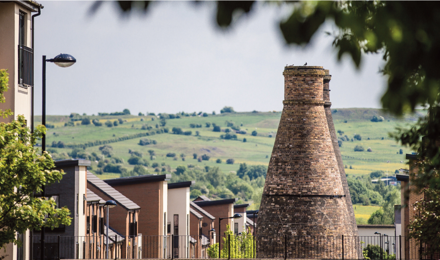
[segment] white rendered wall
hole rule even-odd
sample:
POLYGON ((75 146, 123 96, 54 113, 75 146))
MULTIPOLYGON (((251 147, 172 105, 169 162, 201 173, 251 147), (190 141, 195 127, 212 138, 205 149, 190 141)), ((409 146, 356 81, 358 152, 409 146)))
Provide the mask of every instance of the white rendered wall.
MULTIPOLYGON (((168 190, 168 223, 171 223, 171 234, 174 234, 174 215, 177 214, 179 215, 179 236, 189 236, 190 224, 188 220, 190 211, 190 190, 189 186, 184 188, 177 188, 168 190)), ((179 254, 179 258, 187 258, 189 253, 188 246, 189 240, 185 242, 186 247, 180 247, 179 254)), ((181 242, 182 241, 181 245, 183 245, 183 241, 184 237, 180 237, 181 242)))

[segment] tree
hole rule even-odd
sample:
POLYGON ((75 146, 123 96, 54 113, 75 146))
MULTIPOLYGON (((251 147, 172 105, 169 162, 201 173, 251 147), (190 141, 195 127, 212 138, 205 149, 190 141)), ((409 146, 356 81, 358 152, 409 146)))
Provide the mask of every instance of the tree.
POLYGON ((251 134, 253 135, 251 136, 257 136, 257 131, 255 130, 254 131, 253 130, 251 134))
POLYGON ((221 132, 221 130, 220 126, 217 126, 217 125, 213 127, 213 131, 216 132, 221 132))
POLYGON ((429 256, 436 255, 436 253, 440 252, 440 239, 439 235, 440 229, 440 222, 439 218, 440 214, 440 191, 431 189, 424 189, 424 198, 419 200, 414 203, 414 210, 416 214, 414 214, 414 221, 411 222, 409 226, 410 233, 410 237, 415 239, 424 245, 423 255, 429 256))
POLYGON ((228 164, 234 164, 235 160, 231 158, 229 159, 227 159, 226 162, 228 164))
POLYGON ((107 120, 105 123, 106 126, 108 127, 112 127, 113 125, 111 121, 107 120))
MULTIPOLYGON (((0 244, 0 250, 6 244, 11 242, 20 243, 16 238, 16 233, 23 233, 28 229, 40 229, 44 227, 54 228, 60 225, 71 225, 70 211, 65 207, 56 209, 56 204, 54 200, 42 197, 34 196, 34 192, 41 193, 43 185, 49 185, 60 181, 64 173, 62 171, 54 170, 55 166, 53 160, 47 151, 39 155, 34 147, 38 141, 46 132, 45 126, 37 126, 33 134, 30 131, 26 126, 26 121, 24 117, 19 114, 18 118, 10 123, 0 123, 0 130, 0 244)), ((0 104, 5 102, 4 92, 8 90, 8 73, 4 70, 0 70, 0 104)), ((0 110, 0 114, 4 117, 12 114, 10 110, 0 110)))
MULTIPOLYGON (((383 1, 352 1, 336 2, 324 1, 314 2, 304 1, 298 2, 284 2, 285 5, 295 5, 287 19, 280 19, 279 28, 287 44, 303 45, 308 44, 324 23, 329 20, 333 21, 337 28, 334 33, 328 33, 334 38, 333 46, 336 50, 338 60, 347 55, 351 58, 356 68, 360 68, 363 55, 380 54, 386 63, 381 71, 388 78, 387 87, 381 100, 384 109, 398 116, 406 112, 414 112, 419 105, 428 107, 429 114, 411 128, 398 130, 393 136, 403 145, 413 148, 426 163, 426 168, 420 175, 416 184, 420 190, 428 186, 434 189, 440 189, 440 181, 433 176, 431 171, 440 168, 440 154, 435 140, 440 134, 440 95, 440 77, 437 61, 440 57, 440 32, 438 28, 440 13, 440 6, 435 2, 383 1)), ((254 6, 259 1, 217 1, 216 20, 218 26, 227 28, 239 21, 242 16, 255 10, 254 6)), ((119 7, 123 12, 129 12, 133 9, 140 8, 145 12, 149 9, 149 1, 118 1, 119 7)), ((93 9, 94 11, 103 3, 96 1, 93 9)))
POLYGON ((354 149, 355 152, 363 152, 365 150, 363 146, 359 145, 356 145, 354 149))
POLYGON ((357 134, 355 134, 353 138, 359 141, 363 140, 362 139, 361 135, 357 134))
POLYGON ((122 111, 124 115, 131 115, 131 114, 129 109, 125 109, 122 111))
MULTIPOLYGON (((251 233, 250 228, 245 231, 241 236, 235 235, 231 230, 229 225, 227 225, 227 229, 224 233, 219 235, 222 240, 222 248, 220 254, 220 258, 228 259, 247 258, 255 258, 255 240, 251 233)), ((208 248, 208 256, 211 258, 219 258, 218 253, 219 243, 215 243, 208 248)))
POLYGON ((176 168, 176 172, 175 172, 177 175, 181 175, 182 174, 187 170, 185 166, 179 166, 176 168))
POLYGON ((221 159, 217 159, 216 162, 217 163, 222 163, 222 160, 221 159))
POLYGON ((226 106, 219 112, 224 113, 233 113, 235 112, 233 108, 234 107, 228 106, 226 106))
POLYGON ((88 118, 84 118, 81 120, 81 124, 84 125, 90 125, 91 123, 90 119, 88 118))
POLYGON ((118 121, 114 120, 116 121, 113 121, 113 125, 116 126, 118 126, 118 121))
POLYGON ((245 163, 241 163, 239 167, 239 168, 236 173, 239 178, 243 178, 246 173, 248 169, 247 164, 245 163))

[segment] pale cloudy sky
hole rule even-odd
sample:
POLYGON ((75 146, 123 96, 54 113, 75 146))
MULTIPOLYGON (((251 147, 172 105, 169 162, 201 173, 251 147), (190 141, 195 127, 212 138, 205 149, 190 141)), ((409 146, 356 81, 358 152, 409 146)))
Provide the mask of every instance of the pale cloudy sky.
POLYGON ((350 59, 344 59, 342 63, 336 63, 336 55, 331 46, 332 39, 324 34, 324 30, 333 30, 329 23, 307 48, 286 46, 278 29, 278 22, 286 11, 283 7, 265 6, 259 5, 252 14, 242 19, 232 29, 225 32, 215 27, 213 2, 197 5, 186 2, 162 2, 153 4, 146 15, 136 14, 124 19, 110 2, 105 2, 95 15, 89 17, 88 12, 92 2, 41 1, 44 7, 41 16, 36 18, 35 49, 36 114, 41 114, 41 55, 51 58, 60 53, 69 53, 77 59, 77 63, 69 68, 60 68, 53 64, 47 64, 47 114, 56 114, 112 112, 129 108, 134 115, 140 112, 161 112, 174 113, 180 111, 218 111, 225 105, 234 107, 236 111, 265 111, 282 109, 283 91, 283 69, 286 64, 323 66, 332 73, 331 97, 334 108, 359 107, 380 107, 380 97, 385 89, 385 79, 378 73, 381 63, 381 56, 364 56, 361 71, 356 71, 350 59))

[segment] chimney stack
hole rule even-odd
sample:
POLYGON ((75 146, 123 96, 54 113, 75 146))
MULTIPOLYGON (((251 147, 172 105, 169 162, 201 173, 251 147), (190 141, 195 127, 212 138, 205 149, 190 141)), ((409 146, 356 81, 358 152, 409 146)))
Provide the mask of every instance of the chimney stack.
POLYGON ((339 146, 336 153, 337 140, 331 115, 328 83, 330 79, 329 73, 320 66, 286 66, 284 71, 285 87, 284 106, 268 170, 258 218, 257 235, 257 258, 285 257, 290 258, 334 258, 357 259, 359 255, 357 244, 353 236, 358 236, 352 207, 348 191, 345 172, 341 172, 338 159, 339 146), (345 237, 344 244, 341 240, 345 237))

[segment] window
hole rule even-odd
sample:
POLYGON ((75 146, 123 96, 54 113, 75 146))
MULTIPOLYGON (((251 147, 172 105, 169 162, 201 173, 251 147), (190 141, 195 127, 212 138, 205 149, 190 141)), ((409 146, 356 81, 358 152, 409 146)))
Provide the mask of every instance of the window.
POLYGON ((179 216, 180 215, 176 214, 174 216, 174 230, 173 234, 175 235, 179 235, 179 216))
POLYGON ((238 235, 238 223, 234 223, 234 234, 237 235, 238 235))
POLYGON ((52 195, 51 198, 52 199, 55 201, 56 207, 56 208, 60 208, 60 206, 59 195, 52 195))
POLYGON ((86 207, 86 203, 87 205, 86 200, 86 196, 87 195, 83 194, 83 215, 85 215, 86 207))
POLYGON ((79 194, 77 194, 76 197, 76 214, 78 217, 79 211, 79 194))
POLYGON ((24 46, 25 44, 25 22, 26 14, 24 12, 20 11, 19 14, 19 45, 24 46))
POLYGON ((167 226, 167 234, 171 234, 171 223, 168 223, 167 226))
POLYGON ((19 39, 18 40, 19 45, 18 46, 18 82, 19 86, 24 87, 33 86, 33 50, 30 48, 25 46, 26 44, 26 13, 19 11, 19 31, 18 35, 19 39))

